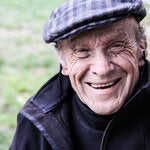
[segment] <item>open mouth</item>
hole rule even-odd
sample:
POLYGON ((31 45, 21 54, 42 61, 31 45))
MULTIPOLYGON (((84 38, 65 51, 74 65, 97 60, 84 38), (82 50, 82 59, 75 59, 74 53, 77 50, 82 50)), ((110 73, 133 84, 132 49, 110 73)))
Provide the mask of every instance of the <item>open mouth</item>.
POLYGON ((105 89, 110 88, 117 84, 121 79, 120 77, 119 79, 117 79, 111 82, 103 84, 93 83, 88 83, 88 85, 95 89, 105 89))

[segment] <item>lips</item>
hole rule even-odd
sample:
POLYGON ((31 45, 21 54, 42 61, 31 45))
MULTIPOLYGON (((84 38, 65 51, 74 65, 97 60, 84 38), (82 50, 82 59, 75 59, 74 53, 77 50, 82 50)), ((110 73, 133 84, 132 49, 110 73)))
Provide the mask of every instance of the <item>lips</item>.
POLYGON ((105 89, 110 88, 117 84, 121 79, 119 79, 121 78, 117 79, 111 82, 100 84, 102 83, 88 83, 88 85, 95 89, 105 89))

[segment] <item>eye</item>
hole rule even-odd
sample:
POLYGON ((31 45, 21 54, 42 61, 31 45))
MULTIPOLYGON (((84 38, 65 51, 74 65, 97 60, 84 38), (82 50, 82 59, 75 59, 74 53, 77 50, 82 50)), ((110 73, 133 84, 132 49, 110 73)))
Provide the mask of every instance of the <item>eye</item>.
POLYGON ((111 44, 111 47, 121 48, 121 47, 125 46, 125 42, 121 41, 116 41, 118 42, 113 42, 115 43, 111 44))
POLYGON ((82 49, 78 49, 74 50, 74 55, 79 58, 88 58, 86 57, 90 56, 90 54, 91 50, 87 48, 80 48, 82 49))
POLYGON ((114 55, 119 54, 123 49, 124 51, 124 49, 126 45, 127 44, 123 41, 118 41, 113 43, 109 46, 108 51, 110 54, 116 54, 114 55))

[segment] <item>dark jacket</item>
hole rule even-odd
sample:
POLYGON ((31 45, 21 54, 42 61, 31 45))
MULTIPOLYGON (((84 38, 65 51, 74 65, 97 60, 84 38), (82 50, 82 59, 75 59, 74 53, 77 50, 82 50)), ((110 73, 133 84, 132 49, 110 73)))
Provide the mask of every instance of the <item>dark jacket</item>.
MULTIPOLYGON (((59 150, 74 150, 73 142, 71 139, 69 120, 70 115, 70 101, 72 100, 72 96, 74 92, 70 84, 68 77, 64 77, 62 74, 57 74, 51 79, 40 89, 36 95, 35 95, 27 102, 18 115, 18 123, 16 131, 10 150, 52 150, 50 149, 59 150)), ((101 144, 100 150, 150 150, 150 65, 147 61, 144 71, 142 76, 135 90, 133 95, 126 102, 122 108, 117 112, 109 123, 106 128, 102 139, 101 144)))

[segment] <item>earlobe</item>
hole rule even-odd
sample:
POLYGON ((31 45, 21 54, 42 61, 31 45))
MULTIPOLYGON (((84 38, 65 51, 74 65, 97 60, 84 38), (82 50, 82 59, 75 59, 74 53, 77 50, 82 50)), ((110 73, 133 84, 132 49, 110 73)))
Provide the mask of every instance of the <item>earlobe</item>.
POLYGON ((61 73, 66 76, 68 76, 68 71, 66 63, 64 58, 63 55, 62 51, 59 51, 58 56, 59 56, 59 60, 61 65, 61 73))
POLYGON ((145 50, 143 50, 143 54, 142 57, 145 63, 146 57, 145 50))
POLYGON ((147 54, 147 50, 145 49, 147 49, 147 45, 146 38, 144 35, 143 37, 140 41, 140 45, 138 46, 140 46, 139 53, 139 67, 143 66, 145 62, 147 54))
POLYGON ((61 73, 65 76, 68 76, 68 69, 66 67, 62 67, 61 73))
POLYGON ((68 76, 68 71, 66 63, 65 64, 64 60, 61 59, 60 61, 61 65, 61 73, 66 76, 68 76))
POLYGON ((140 47, 143 55, 144 54, 146 58, 147 55, 147 49, 146 51, 147 47, 147 40, 145 35, 144 34, 140 41, 140 47))
POLYGON ((139 62, 139 67, 142 67, 145 63, 146 58, 145 53, 145 49, 139 49, 139 54, 138 58, 139 56, 138 64, 139 62))

